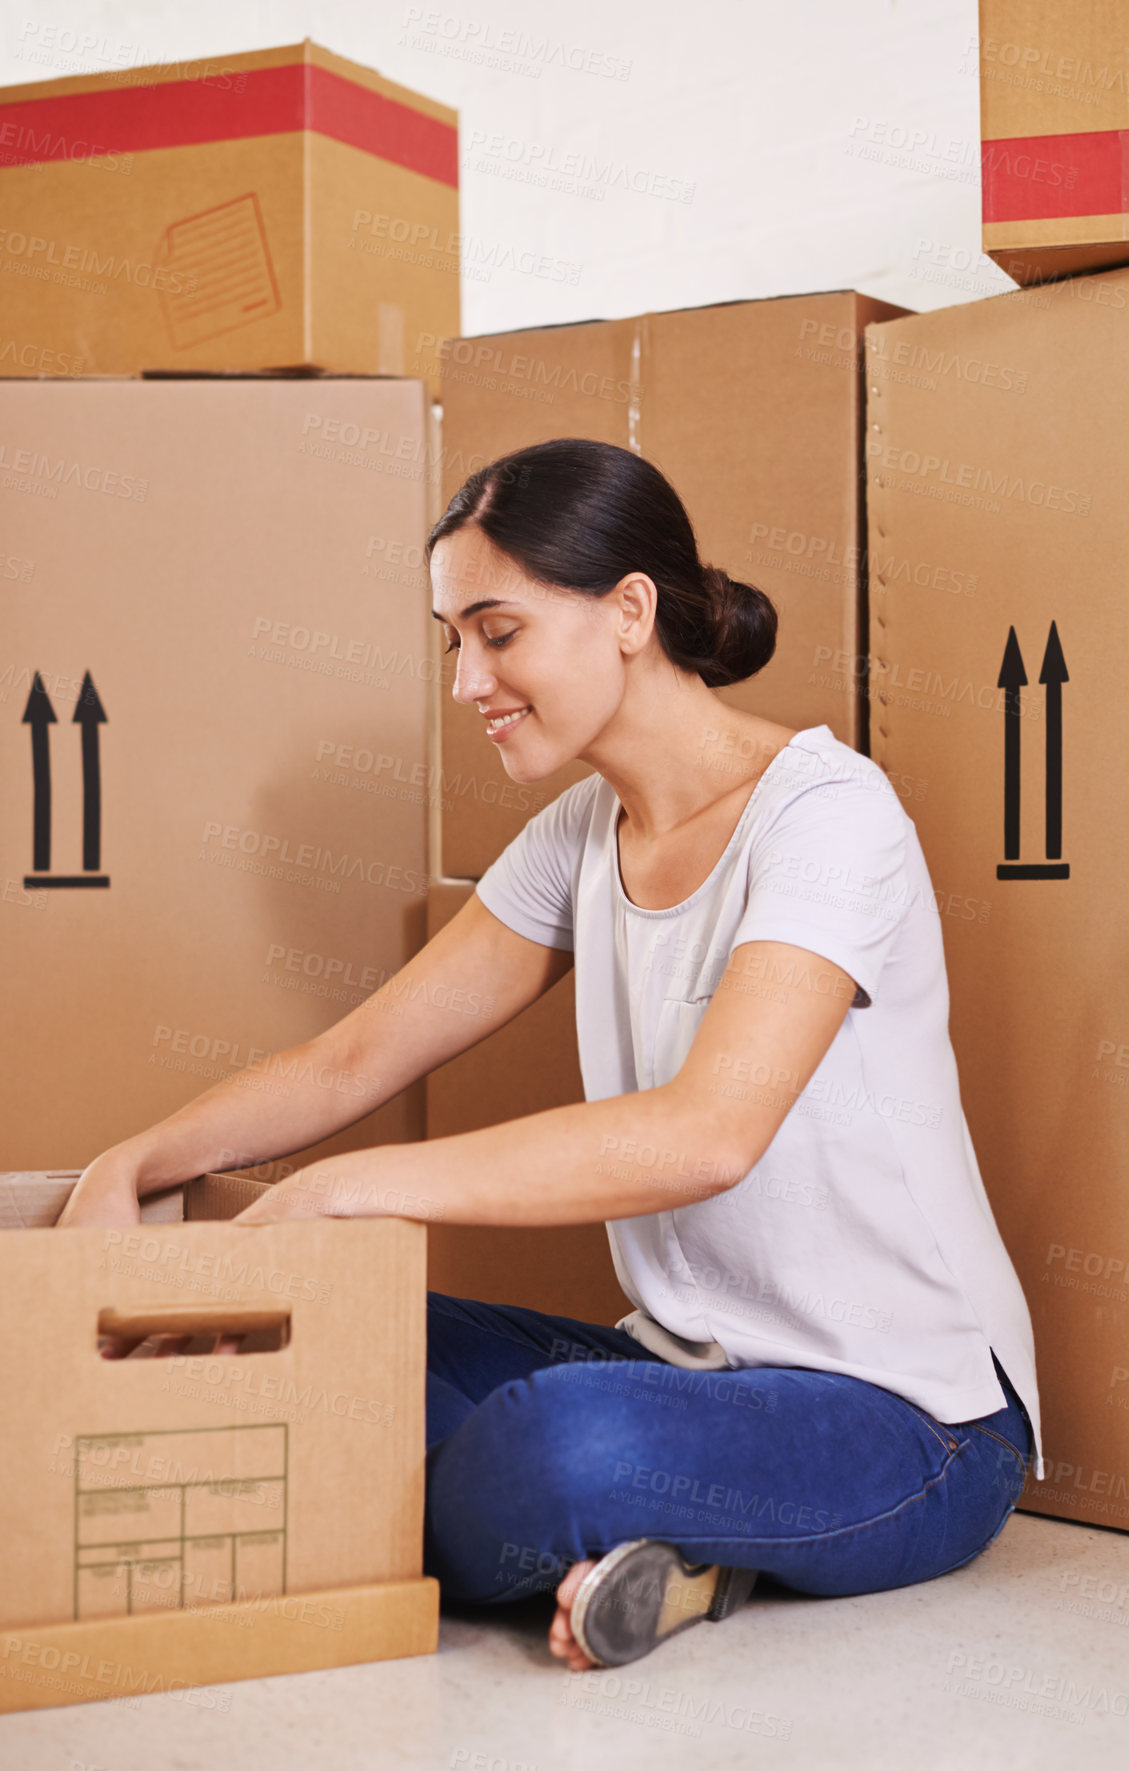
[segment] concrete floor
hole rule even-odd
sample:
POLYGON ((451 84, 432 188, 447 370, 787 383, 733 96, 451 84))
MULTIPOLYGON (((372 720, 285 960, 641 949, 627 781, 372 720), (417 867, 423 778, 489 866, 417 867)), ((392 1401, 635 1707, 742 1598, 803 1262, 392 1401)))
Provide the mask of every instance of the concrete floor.
POLYGON ((695 1627, 628 1669, 570 1675, 549 1657, 544 1640, 549 1611, 540 1599, 489 1616, 445 1615, 437 1656, 210 1688, 204 1705, 178 1694, 87 1705, 0 1719, 0 1767, 7 1771, 302 1771, 379 1767, 384 1771, 603 1771, 604 1767, 726 1768, 751 1766, 916 1771, 1100 1771, 1129 1764, 1129 1535, 1016 1513, 996 1541, 976 1562, 932 1582, 855 1599, 810 1599, 778 1589, 757 1591, 743 1612, 721 1625, 695 1627))

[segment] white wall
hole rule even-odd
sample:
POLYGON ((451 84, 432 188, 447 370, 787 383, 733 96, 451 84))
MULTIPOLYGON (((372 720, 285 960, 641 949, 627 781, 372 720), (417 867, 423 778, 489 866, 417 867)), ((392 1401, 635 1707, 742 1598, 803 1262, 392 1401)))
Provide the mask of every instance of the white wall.
POLYGON ((210 57, 300 40, 304 35, 460 110, 465 333, 781 294, 849 286, 917 310, 958 303, 1014 286, 979 253, 978 103, 976 69, 976 0, 583 0, 318 0, 44 0, 8 0, 0 80, 12 83, 110 67, 210 57))

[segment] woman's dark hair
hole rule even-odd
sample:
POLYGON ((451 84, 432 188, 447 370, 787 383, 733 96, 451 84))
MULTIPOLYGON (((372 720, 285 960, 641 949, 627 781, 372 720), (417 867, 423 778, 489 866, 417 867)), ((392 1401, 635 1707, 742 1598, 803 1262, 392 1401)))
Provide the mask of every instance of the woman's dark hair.
POLYGON ((776 649, 777 609, 760 589, 732 580, 722 569, 701 563, 693 527, 680 497, 656 466, 628 449, 595 440, 570 438, 545 441, 499 458, 469 476, 431 531, 425 548, 428 561, 437 542, 472 522, 535 582, 599 597, 632 571, 645 573, 657 586, 656 632, 665 655, 678 667, 698 674, 710 688, 745 680, 764 668, 776 649))

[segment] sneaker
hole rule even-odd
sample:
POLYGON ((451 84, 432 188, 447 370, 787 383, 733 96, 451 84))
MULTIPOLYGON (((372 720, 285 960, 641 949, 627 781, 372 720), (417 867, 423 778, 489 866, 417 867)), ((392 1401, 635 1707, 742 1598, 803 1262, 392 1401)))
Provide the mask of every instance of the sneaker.
POLYGON ((672 1635, 701 1621, 721 1621, 745 1602, 756 1583, 757 1571, 688 1562, 673 1544, 645 1539, 623 1542, 597 1562, 580 1583, 569 1614, 572 1633, 580 1649, 598 1666, 618 1666, 639 1659, 672 1635))

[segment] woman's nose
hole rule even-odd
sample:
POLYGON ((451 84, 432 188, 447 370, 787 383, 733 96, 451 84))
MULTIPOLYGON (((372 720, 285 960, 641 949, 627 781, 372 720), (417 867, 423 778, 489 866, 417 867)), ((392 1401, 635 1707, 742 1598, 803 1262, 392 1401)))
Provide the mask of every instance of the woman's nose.
POLYGON ((486 699, 495 686, 495 678, 483 659, 476 661, 471 650, 465 646, 461 646, 457 653, 455 680, 452 691, 453 697, 458 703, 467 703, 486 699))

